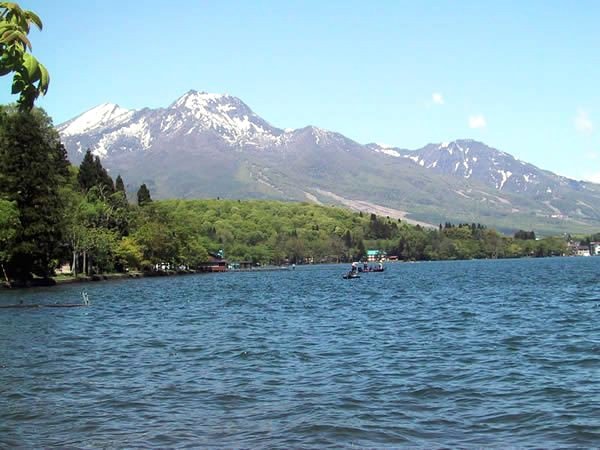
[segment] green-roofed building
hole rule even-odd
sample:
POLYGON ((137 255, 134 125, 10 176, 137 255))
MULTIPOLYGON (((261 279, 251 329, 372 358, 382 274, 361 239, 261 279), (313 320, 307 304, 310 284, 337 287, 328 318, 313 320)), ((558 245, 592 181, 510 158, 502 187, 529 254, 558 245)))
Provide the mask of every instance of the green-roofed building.
POLYGON ((367 250, 367 261, 371 262, 380 261, 385 259, 387 255, 386 252, 379 250, 367 250))

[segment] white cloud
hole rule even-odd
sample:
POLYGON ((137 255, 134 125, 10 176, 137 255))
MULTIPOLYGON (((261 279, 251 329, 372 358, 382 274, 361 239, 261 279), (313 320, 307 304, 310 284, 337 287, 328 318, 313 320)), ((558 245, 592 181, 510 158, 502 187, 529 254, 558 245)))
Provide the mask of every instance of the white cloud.
POLYGON ((484 128, 487 126, 486 120, 484 116, 482 115, 477 115, 473 116, 470 116, 468 120, 469 127, 473 129, 484 128))
POLYGON ((589 117, 587 112, 583 110, 579 110, 574 120, 574 124, 577 131, 584 133, 591 133, 593 130, 593 124, 589 117))
POLYGON ((434 104, 443 105, 445 102, 442 94, 438 92, 434 92, 433 94, 432 92, 432 100, 434 104))

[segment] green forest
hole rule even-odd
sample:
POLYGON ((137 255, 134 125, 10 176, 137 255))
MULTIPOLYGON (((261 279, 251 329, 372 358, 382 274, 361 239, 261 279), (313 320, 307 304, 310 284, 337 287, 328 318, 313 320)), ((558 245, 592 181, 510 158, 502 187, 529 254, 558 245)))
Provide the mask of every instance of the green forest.
POLYGON ((563 255, 567 250, 564 238, 545 238, 537 241, 533 232, 520 231, 510 238, 479 224, 445 224, 433 229, 410 225, 402 221, 365 213, 355 213, 338 207, 273 201, 248 201, 219 199, 153 201, 146 185, 141 185, 134 198, 128 198, 121 175, 113 179, 98 159, 88 151, 79 167, 71 165, 50 118, 39 107, 27 112, 12 106, 0 107, 0 262, 5 282, 26 283, 34 278, 49 279, 62 264, 69 263, 75 276, 130 271, 152 271, 156 264, 167 263, 172 267, 184 267, 193 270, 211 254, 223 251, 227 261, 247 261, 256 264, 291 264, 356 261, 365 257, 367 249, 379 249, 402 260, 433 260, 563 255))

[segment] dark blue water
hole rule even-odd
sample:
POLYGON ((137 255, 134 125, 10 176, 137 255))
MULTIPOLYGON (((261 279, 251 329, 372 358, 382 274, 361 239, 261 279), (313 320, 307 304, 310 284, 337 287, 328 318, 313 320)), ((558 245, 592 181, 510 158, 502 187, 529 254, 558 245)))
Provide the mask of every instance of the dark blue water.
POLYGON ((385 273, 370 273, 357 280, 342 280, 343 266, 298 267, 295 271, 201 275, 155 279, 143 279, 0 293, 0 302, 77 302, 84 286, 94 304, 86 309, 0 309, 0 447, 122 448, 127 447, 278 447, 283 448, 445 446, 591 447, 600 445, 600 257, 519 260, 389 264, 385 273))

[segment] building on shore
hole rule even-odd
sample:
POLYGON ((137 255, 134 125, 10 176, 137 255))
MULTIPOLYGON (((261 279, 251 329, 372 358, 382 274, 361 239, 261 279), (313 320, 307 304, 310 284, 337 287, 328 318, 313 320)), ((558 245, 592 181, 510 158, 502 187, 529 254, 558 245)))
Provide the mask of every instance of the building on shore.
POLYGON ((228 262, 220 255, 222 254, 209 253, 209 257, 207 261, 201 263, 197 265, 197 270, 201 272, 224 272, 228 270, 228 262))
POLYGON ((576 256, 591 256, 590 247, 590 246, 583 244, 579 244, 576 248, 576 256))
POLYGON ((376 262, 385 260, 387 258, 387 254, 385 251, 379 250, 367 250, 367 261, 370 262, 376 262))

